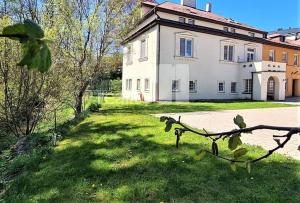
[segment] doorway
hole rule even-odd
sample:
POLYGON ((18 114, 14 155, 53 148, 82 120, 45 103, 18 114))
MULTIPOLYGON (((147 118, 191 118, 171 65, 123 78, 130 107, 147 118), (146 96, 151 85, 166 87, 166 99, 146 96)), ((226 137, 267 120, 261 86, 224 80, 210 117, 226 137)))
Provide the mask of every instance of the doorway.
POLYGON ((275 100, 275 79, 272 77, 271 76, 268 80, 267 87, 267 100, 275 100))

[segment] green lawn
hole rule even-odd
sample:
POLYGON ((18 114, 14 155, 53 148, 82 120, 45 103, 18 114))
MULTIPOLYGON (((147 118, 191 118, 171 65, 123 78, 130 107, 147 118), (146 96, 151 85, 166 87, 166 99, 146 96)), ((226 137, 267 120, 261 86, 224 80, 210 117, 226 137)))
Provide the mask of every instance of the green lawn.
MULTIPOLYGON (((82 121, 69 127, 66 131, 65 138, 54 150, 52 154, 39 158, 34 154, 24 158, 29 166, 23 166, 24 172, 14 180, 5 197, 4 202, 290 202, 300 202, 300 162, 289 159, 277 154, 268 159, 253 165, 252 173, 248 174, 245 169, 239 167, 237 172, 232 172, 228 163, 208 156, 199 162, 194 159, 195 151, 200 148, 209 148, 208 143, 205 139, 189 134, 183 136, 179 149, 175 149, 175 137, 170 133, 165 133, 163 124, 156 118, 148 114, 152 113, 232 109, 284 106, 286 105, 260 102, 196 103, 161 103, 144 104, 136 102, 122 102, 118 99, 108 98, 103 106, 102 112, 91 115, 82 121)), ((248 146, 251 152, 246 155, 253 158, 263 153, 262 149, 248 146)), ((220 147, 220 153, 230 154, 223 142, 220 147)))

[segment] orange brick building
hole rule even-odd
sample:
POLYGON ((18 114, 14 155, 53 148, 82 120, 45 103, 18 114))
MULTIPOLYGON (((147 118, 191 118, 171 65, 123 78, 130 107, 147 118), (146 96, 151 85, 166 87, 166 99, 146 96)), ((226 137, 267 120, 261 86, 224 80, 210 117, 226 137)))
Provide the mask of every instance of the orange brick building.
POLYGON ((274 42, 278 42, 278 45, 274 46, 275 45, 270 45, 264 44, 263 47, 263 60, 266 61, 270 61, 286 63, 286 97, 299 96, 300 96, 300 63, 299 59, 300 55, 300 46, 297 44, 300 42, 293 40, 286 40, 284 36, 277 34, 273 35, 269 35, 269 39, 274 42))

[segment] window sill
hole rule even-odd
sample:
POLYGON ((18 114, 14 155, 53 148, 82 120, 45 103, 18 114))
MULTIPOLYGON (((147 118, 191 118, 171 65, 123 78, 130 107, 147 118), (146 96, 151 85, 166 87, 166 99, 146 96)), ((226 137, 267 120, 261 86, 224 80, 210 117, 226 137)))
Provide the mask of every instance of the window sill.
POLYGON ((189 91, 190 94, 196 94, 198 92, 196 91, 189 91))
POLYGON ((142 57, 144 58, 139 58, 139 62, 147 61, 148 59, 148 57, 142 57))
POLYGON ((149 90, 145 90, 145 93, 149 93, 150 91, 149 90))
POLYGON ((178 90, 172 90, 172 93, 177 93, 181 91, 178 90))
POLYGON ((126 65, 129 66, 127 65, 132 65, 133 64, 132 60, 131 62, 127 62, 126 65))
POLYGON ((232 61, 220 60, 220 63, 229 64, 238 64, 238 62, 234 61, 232 61))
POLYGON ((190 61, 194 61, 198 59, 199 58, 184 56, 175 56, 175 59, 180 60, 190 61))
POLYGON ((230 94, 235 95, 239 94, 236 92, 231 92, 230 94))
POLYGON ((223 91, 225 92, 218 92, 218 94, 225 94, 227 92, 223 91))
POLYGON ((248 95, 253 93, 250 92, 244 92, 241 94, 247 94, 248 95))

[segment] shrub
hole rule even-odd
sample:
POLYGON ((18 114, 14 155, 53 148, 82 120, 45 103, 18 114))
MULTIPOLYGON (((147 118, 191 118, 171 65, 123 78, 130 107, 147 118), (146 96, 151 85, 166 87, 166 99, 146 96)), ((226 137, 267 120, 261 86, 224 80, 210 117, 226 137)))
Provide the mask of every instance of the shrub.
POLYGON ((92 103, 91 105, 90 103, 89 109, 88 107, 89 111, 94 112, 99 112, 99 109, 102 107, 101 104, 96 103, 92 103))

